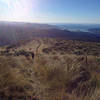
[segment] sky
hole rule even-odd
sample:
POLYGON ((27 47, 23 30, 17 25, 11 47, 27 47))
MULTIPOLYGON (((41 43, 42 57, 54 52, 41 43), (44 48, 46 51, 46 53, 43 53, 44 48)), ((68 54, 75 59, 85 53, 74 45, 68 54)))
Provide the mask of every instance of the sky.
POLYGON ((0 0, 0 21, 10 21, 27 22, 44 23, 83 23, 96 24, 100 24, 100 0, 0 0))

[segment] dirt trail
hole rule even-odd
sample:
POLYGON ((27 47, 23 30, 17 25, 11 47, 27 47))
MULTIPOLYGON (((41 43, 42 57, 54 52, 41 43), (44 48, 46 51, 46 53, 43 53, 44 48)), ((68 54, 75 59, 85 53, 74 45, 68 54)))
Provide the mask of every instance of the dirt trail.
POLYGON ((36 55, 40 54, 39 53, 39 49, 41 45, 41 43, 38 39, 38 45, 36 49, 36 55))

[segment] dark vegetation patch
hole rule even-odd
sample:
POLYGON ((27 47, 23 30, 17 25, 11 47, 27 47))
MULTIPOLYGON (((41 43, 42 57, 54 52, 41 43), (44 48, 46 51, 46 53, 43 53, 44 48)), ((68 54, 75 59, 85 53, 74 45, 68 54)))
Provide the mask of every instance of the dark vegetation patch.
POLYGON ((78 41, 72 40, 74 41, 66 40, 64 41, 60 41, 55 43, 55 41, 52 45, 52 46, 47 47, 49 48, 44 48, 43 51, 45 53, 50 53, 57 52, 55 53, 67 54, 65 53, 69 54, 82 55, 90 55, 99 56, 100 54, 99 50, 100 52, 100 43, 86 42, 78 41))
POLYGON ((7 50, 0 51, 0 55, 3 56, 20 56, 31 57, 33 60, 35 55, 34 56, 34 52, 24 51, 26 50, 22 50, 16 51, 15 49, 13 53, 10 52, 10 49, 5 49, 7 50))

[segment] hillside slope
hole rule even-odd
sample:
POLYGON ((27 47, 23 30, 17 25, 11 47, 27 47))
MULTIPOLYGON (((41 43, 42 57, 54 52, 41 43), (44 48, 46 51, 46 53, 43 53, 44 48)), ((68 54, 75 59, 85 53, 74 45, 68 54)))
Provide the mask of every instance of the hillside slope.
POLYGON ((100 48, 100 43, 88 42, 76 41, 60 39, 48 38, 35 38, 29 41, 23 41, 17 44, 13 45, 7 46, 0 48, 0 100, 84 100, 99 100, 100 98, 100 68, 100 56, 99 58, 100 52, 99 54, 100 48), (30 54, 34 53, 34 57, 30 54))
POLYGON ((37 24, 27 23, 23 23, 7 22, 0 22, 0 46, 5 45, 16 43, 22 40, 25 40, 30 39, 34 37, 42 37, 40 38, 47 37, 60 38, 71 39, 78 40, 87 41, 100 42, 100 34, 97 33, 95 34, 87 32, 74 32, 66 30, 62 30, 55 26, 50 25, 46 24, 37 24))

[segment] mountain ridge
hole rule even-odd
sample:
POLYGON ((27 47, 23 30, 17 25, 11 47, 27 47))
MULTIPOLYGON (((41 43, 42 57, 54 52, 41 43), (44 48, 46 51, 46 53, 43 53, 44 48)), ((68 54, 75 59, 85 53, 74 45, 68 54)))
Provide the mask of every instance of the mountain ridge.
POLYGON ((62 30, 58 28, 58 27, 54 25, 44 24, 24 23, 20 22, 22 23, 16 22, 0 22, 0 46, 4 45, 8 45, 11 44, 16 43, 22 40, 26 40, 34 37, 41 37, 41 38, 45 37, 60 38, 68 39, 77 40, 87 41, 91 42, 89 41, 96 42, 100 42, 100 34, 96 33, 97 34, 94 34, 90 32, 81 32, 83 31, 75 32, 67 30, 62 30))

